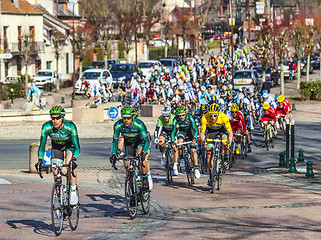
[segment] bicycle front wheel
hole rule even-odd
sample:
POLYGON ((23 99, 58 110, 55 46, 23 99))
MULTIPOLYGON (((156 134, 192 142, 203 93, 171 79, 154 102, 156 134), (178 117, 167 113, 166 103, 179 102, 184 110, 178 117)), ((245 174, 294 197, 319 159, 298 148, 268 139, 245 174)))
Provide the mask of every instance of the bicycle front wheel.
POLYGON ((216 164, 220 166, 217 166, 216 171, 217 188, 217 190, 219 190, 221 189, 222 181, 223 169, 224 163, 221 158, 216 159, 219 161, 217 161, 218 163, 216 164), (220 165, 219 163, 220 161, 220 165))
POLYGON ((169 152, 166 152, 166 174, 168 183, 172 182, 172 169, 170 155, 169 157, 169 152))
MULTIPOLYGON (((77 229, 79 221, 79 203, 76 205, 70 205, 70 203, 68 207, 69 209, 69 223, 70 227, 72 230, 73 231, 77 229)), ((79 194, 78 187, 76 188, 77 196, 79 196, 79 194)), ((69 198, 70 200, 70 195, 69 198)))
POLYGON ((214 157, 211 170, 210 172, 211 186, 210 184, 211 189, 211 193, 214 193, 216 183, 217 179, 216 174, 217 163, 217 159, 214 157))
POLYGON ((125 201, 128 214, 131 219, 135 218, 137 214, 137 195, 135 191, 137 188, 136 182, 133 176, 133 189, 130 185, 130 182, 131 174, 129 173, 126 174, 125 187, 125 201))
POLYGON ((59 195, 62 196, 62 185, 58 183, 54 183, 52 190, 51 199, 51 217, 53 230, 56 236, 58 236, 61 234, 63 227, 63 197, 58 197, 58 192, 60 193, 59 195))
MULTIPOLYGON (((149 213, 150 207, 150 192, 149 188, 148 190, 143 190, 143 186, 141 186, 141 204, 144 215, 145 214, 149 213)), ((147 181, 148 180, 146 176, 146 179, 143 179, 147 181)))

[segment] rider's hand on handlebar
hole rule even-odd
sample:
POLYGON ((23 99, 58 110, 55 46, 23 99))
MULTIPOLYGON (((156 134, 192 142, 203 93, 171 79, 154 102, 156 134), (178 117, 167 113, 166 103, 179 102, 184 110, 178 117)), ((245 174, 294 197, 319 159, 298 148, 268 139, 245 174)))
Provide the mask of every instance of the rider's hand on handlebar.
POLYGON ((76 157, 73 157, 69 164, 69 165, 71 169, 71 171, 75 170, 77 167, 77 161, 76 163, 77 159, 76 157))
POLYGON ((42 161, 41 157, 35 165, 35 167, 38 173, 40 172, 42 168, 42 164, 43 160, 42 161))
POLYGON ((143 162, 146 158, 146 153, 142 152, 139 154, 140 161, 143 162))
POLYGON ((110 162, 112 165, 116 162, 117 158, 116 154, 112 154, 112 156, 110 158, 110 162))

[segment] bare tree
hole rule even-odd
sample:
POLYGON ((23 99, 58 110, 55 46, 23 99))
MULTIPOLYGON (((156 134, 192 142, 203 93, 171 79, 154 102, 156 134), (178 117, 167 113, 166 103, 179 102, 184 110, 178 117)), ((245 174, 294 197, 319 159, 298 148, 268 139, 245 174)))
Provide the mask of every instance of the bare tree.
POLYGON ((191 21, 188 15, 184 14, 180 16, 178 16, 175 26, 179 35, 181 35, 183 39, 183 56, 185 59, 186 55, 186 42, 189 36, 195 36, 196 31, 195 26, 191 21))
POLYGON ((109 25, 107 24, 100 29, 98 29, 98 42, 100 46, 101 50, 102 48, 104 52, 104 56, 105 66, 107 70, 107 64, 108 54, 110 54, 111 50, 111 41, 113 36, 110 31, 109 25))
POLYGON ((173 26, 172 22, 167 20, 162 23, 162 27, 165 38, 165 57, 167 57, 168 41, 170 39, 172 39, 173 33, 173 26))
POLYGON ((271 53, 271 46, 272 38, 271 29, 268 27, 266 27, 262 29, 262 30, 258 35, 257 48, 258 46, 259 54, 259 59, 260 63, 262 66, 262 79, 263 83, 266 81, 265 76, 266 68, 267 68, 270 61, 271 53))
MULTIPOLYGON (((51 32, 51 40, 53 45, 56 62, 56 68, 57 76, 59 76, 59 60, 61 57, 63 47, 67 44, 65 43, 66 39, 62 33, 61 33, 56 29, 51 32)), ((61 80, 58 78, 56 84, 56 86, 57 92, 60 88, 60 84, 59 80, 61 80)))
POLYGON ((297 89, 300 89, 301 67, 300 69, 301 62, 302 50, 304 43, 304 35, 303 30, 302 28, 298 26, 294 31, 294 52, 298 59, 297 70, 297 89))
POLYGON ((277 38, 278 40, 276 45, 277 49, 277 53, 280 60, 281 75, 280 77, 281 81, 281 85, 280 94, 283 95, 284 95, 284 66, 283 66, 285 58, 286 58, 286 53, 285 55, 287 45, 288 37, 287 32, 284 30, 280 30, 277 38))
POLYGON ((27 32, 23 32, 21 36, 21 54, 24 60, 25 68, 25 95, 27 98, 28 94, 28 89, 27 85, 29 80, 28 74, 28 70, 32 48, 32 33, 29 31, 25 31, 27 32))

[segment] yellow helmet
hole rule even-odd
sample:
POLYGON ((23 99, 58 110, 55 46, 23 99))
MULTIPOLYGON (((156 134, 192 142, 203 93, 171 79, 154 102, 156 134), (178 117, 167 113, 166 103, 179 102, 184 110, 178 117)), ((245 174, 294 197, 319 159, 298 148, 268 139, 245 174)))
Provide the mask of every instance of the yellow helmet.
POLYGON ((285 97, 282 95, 281 95, 277 97, 277 102, 282 103, 285 97))
POLYGON ((176 90, 176 94, 179 94, 179 90, 176 90))
POLYGON ((219 105, 215 103, 210 105, 209 114, 218 114, 219 112, 219 105))
POLYGON ((267 110, 271 107, 270 106, 268 103, 264 103, 263 105, 263 109, 266 110, 267 110))
POLYGON ((231 110, 232 112, 236 112, 239 111, 239 106, 235 104, 231 106, 231 110))

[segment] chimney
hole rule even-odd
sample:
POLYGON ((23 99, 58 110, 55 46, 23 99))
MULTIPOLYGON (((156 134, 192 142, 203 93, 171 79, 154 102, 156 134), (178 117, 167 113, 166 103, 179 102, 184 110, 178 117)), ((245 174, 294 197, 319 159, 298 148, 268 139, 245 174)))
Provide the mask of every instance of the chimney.
POLYGON ((13 4, 18 8, 19 8, 19 0, 12 0, 13 4))

